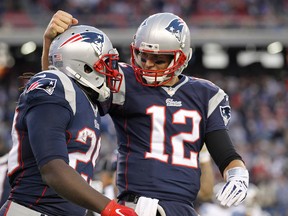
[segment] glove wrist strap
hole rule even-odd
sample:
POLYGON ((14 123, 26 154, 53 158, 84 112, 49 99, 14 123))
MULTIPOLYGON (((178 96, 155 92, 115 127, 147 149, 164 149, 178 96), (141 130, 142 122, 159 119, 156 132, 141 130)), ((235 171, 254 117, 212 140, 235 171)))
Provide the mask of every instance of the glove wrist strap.
POLYGON ((246 178, 248 179, 249 177, 249 173, 247 169, 240 167, 234 167, 236 168, 232 168, 226 171, 226 176, 227 181, 233 177, 237 176, 241 177, 246 178))

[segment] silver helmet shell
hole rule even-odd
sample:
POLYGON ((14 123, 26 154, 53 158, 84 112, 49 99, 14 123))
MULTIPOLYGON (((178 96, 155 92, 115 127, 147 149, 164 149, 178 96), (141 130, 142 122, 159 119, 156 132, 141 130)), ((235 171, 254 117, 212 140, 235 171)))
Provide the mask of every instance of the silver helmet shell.
POLYGON ((134 40, 131 45, 131 56, 132 54, 131 62, 135 72, 137 80, 144 85, 151 86, 157 86, 162 85, 170 81, 174 76, 178 76, 188 64, 188 62, 192 55, 192 50, 190 47, 190 31, 186 23, 181 18, 174 14, 170 13, 158 13, 148 17, 146 20, 145 19, 139 27, 134 37, 134 40), (169 66, 164 70, 146 70, 141 67, 141 52, 145 52, 155 54, 166 54, 174 56, 169 66))
POLYGON ((95 27, 83 25, 76 26, 73 26, 55 38, 51 44, 49 51, 49 68, 55 68, 65 73, 72 78, 76 80, 81 84, 92 89, 98 93, 99 93, 99 101, 104 100, 108 98, 110 94, 110 90, 115 91, 119 90, 122 79, 122 75, 118 72, 118 64, 119 56, 117 50, 114 49, 111 42, 105 33, 95 27))

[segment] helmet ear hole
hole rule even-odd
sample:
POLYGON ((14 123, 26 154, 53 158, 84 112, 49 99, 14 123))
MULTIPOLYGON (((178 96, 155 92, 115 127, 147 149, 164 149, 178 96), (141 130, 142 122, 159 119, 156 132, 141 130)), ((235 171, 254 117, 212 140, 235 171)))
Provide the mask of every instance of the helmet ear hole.
POLYGON ((91 67, 86 64, 84 66, 84 72, 88 74, 92 72, 93 70, 91 67))
POLYGON ((104 65, 100 62, 102 61, 97 61, 94 65, 96 71, 101 71, 104 69, 104 65))

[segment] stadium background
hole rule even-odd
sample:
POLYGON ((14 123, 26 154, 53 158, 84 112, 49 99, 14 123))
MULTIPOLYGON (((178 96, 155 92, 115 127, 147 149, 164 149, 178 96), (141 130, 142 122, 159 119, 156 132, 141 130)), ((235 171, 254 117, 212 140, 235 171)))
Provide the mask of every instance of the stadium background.
MULTIPOLYGON (((0 143, 9 148, 11 144, 10 132, 12 120, 21 84, 17 77, 24 72, 39 72, 41 67, 40 60, 42 49, 42 35, 53 13, 59 9, 66 10, 78 18, 81 24, 94 25, 107 33, 114 45, 118 50, 123 61, 129 62, 129 46, 137 27, 148 15, 158 12, 169 11, 181 16, 189 25, 191 32, 191 41, 194 52, 188 67, 186 74, 208 79, 214 82, 226 91, 230 96, 232 111, 231 134, 236 146, 244 157, 251 176, 251 180, 259 189, 258 200, 262 208, 272 215, 288 216, 288 162, 287 158, 288 136, 288 93, 287 55, 288 39, 288 0, 151 0, 40 0, 1 0, 0 5, 0 143)), ((101 157, 111 153, 115 147, 115 138, 114 129, 108 117, 103 119, 103 141, 101 153, 101 157)), ((221 178, 215 169, 216 181, 221 178)))

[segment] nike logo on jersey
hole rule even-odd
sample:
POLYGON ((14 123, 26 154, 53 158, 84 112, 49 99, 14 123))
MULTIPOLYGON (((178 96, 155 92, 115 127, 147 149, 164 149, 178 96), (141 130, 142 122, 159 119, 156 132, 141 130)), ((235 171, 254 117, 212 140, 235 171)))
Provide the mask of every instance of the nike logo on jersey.
POLYGON ((126 216, 119 211, 122 209, 116 209, 115 211, 118 215, 122 216, 126 216))
POLYGON ((95 118, 94 121, 94 126, 96 129, 100 129, 100 126, 97 120, 95 118))
POLYGON ((46 76, 46 74, 44 74, 35 76, 37 78, 45 78, 46 76))
POLYGON ((167 98, 166 101, 166 106, 170 106, 181 107, 182 105, 182 101, 175 101, 171 98, 167 98))

